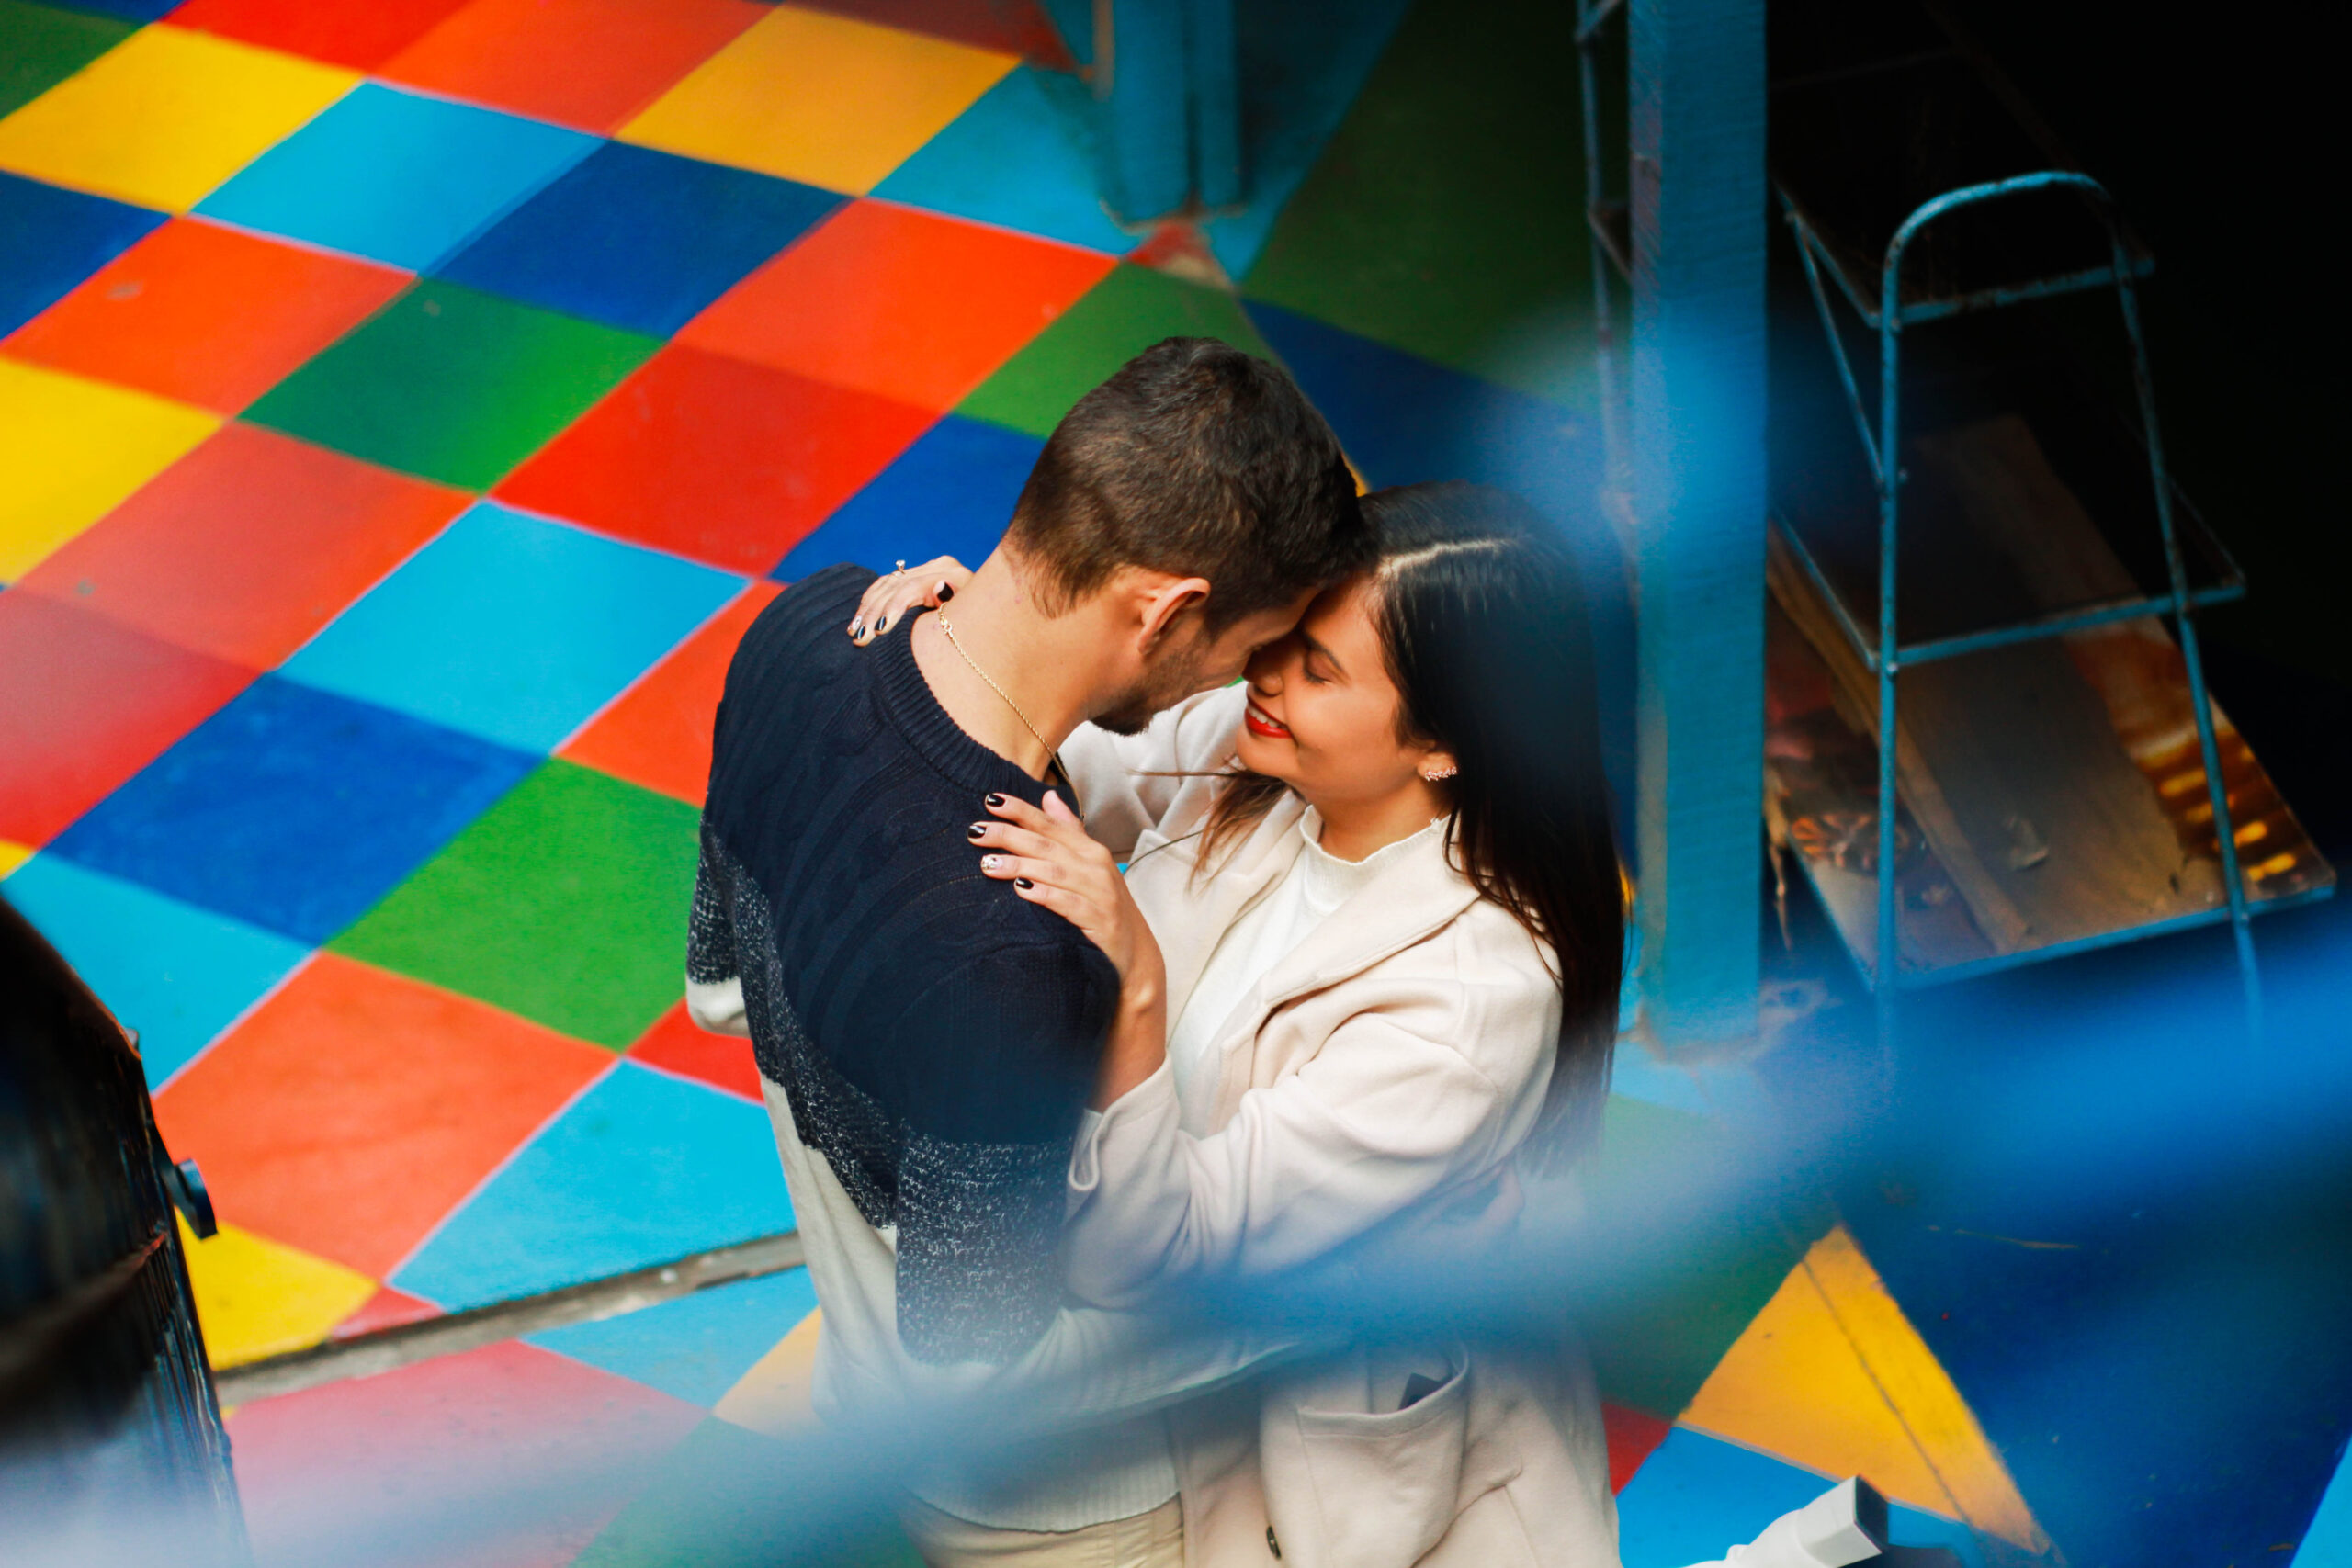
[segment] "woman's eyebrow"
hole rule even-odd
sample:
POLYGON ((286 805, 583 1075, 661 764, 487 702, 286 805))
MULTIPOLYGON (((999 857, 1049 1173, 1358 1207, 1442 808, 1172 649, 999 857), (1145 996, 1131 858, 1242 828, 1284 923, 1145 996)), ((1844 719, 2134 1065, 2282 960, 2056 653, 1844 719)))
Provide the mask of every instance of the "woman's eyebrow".
POLYGON ((1327 647, 1301 627, 1297 634, 1309 651, 1321 657, 1343 676, 1347 672, 1345 664, 1327 647))

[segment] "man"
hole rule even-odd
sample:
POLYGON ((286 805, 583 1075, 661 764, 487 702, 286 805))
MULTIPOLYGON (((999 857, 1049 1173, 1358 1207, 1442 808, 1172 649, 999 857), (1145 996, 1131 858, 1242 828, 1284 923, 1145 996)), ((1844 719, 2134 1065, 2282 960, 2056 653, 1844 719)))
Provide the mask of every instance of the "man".
MULTIPOLYGON (((992 792, 1041 800, 1057 744, 1082 720, 1130 733, 1185 696, 1237 679, 1253 649, 1286 633, 1315 592, 1362 563, 1371 549, 1349 470, 1330 431, 1281 369, 1209 339, 1170 339, 1137 356, 1078 403, 1046 444, 1003 538, 944 613, 876 630, 849 625, 872 572, 837 566, 803 580, 764 611, 738 649, 718 716, 690 937, 687 1000, 704 1027, 751 1035, 824 1321, 815 1397, 825 1413, 901 1398, 921 1366, 1004 1365, 1037 1355, 1065 1324, 1056 1262, 1069 1150, 1119 997, 1112 966, 1075 927, 978 874, 967 834, 992 792)), ((996 1559, 1033 1537, 1047 1561, 1160 1561, 1175 1525, 1175 1470, 1156 1423, 1132 1420, 1088 1435, 1084 1456, 1005 1491, 931 1479, 908 1517, 933 1562, 996 1559)))

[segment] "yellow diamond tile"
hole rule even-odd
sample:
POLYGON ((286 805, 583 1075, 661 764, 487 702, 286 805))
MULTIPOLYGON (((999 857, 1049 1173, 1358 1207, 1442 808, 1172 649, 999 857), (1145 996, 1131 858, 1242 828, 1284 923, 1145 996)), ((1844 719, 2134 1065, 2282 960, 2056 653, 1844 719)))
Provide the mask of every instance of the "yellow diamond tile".
POLYGON ((2037 1553, 2049 1545, 2002 1461, 1958 1391, 1842 1224, 1816 1244, 1724 1358, 1681 1418, 1681 1424, 1782 1458, 1828 1475, 1860 1474, 1891 1498, 1967 1524, 2037 1553))
POLYGON ((264 152, 311 119, 360 80, 354 73, 166 25, 150 26, 0 123, 0 168, 152 208, 184 212, 264 152))
POLYGON ((220 419, 193 407, 111 385, 0 358, 0 582, 11 581, 107 513, 217 428, 220 419))
POLYGON ((0 838, 0 879, 4 879, 28 860, 34 852, 32 847, 0 838))
POLYGON ((686 77, 620 131, 624 140, 849 193, 865 194, 954 119, 1019 62, 1015 57, 788 6, 781 6, 686 77))
POLYGON ((225 1224, 213 1237, 197 1241, 183 1221, 180 1231, 209 1360, 218 1369, 316 1345, 376 1292, 378 1282, 341 1265, 225 1224))
POLYGON ((820 1328, 820 1313, 813 1311, 746 1372, 713 1409, 713 1414, 736 1425, 774 1437, 791 1437, 805 1431, 815 1420, 811 1401, 811 1383, 820 1328))

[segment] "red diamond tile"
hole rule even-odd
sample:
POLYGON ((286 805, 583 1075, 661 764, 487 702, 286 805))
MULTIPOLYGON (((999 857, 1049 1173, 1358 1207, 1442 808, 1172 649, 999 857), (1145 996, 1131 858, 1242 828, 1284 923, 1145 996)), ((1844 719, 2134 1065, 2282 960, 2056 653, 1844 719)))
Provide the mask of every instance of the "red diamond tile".
POLYGON ((743 633, 781 588, 765 581, 753 583, 745 593, 666 657, 561 749, 560 755, 698 806, 703 803, 710 763, 713 726, 728 665, 743 633))
POLYGON ((761 574, 926 429, 935 415, 916 407, 674 344, 668 346, 497 488, 501 500, 736 571, 761 574))
POLYGON ((368 0, 363 4, 333 3, 329 0, 190 0, 170 14, 173 25, 209 32, 365 71, 377 68, 464 5, 466 0, 368 0))
POLYGON ((1069 72, 1078 68, 1056 26, 1037 0, 988 0, 982 5, 967 0, 799 0, 805 8, 833 13, 869 22, 1022 56, 1046 69, 1069 72))
POLYGON ((301 249, 185 217, 154 231, 6 341, 10 356, 127 385, 224 413, 236 413, 399 293, 408 275, 374 264, 301 249))
POLYGON ((39 847, 242 691, 257 674, 250 667, 174 646, 102 615, 34 593, 11 589, 0 594, 0 838, 39 847))
POLYGON ((1602 1414, 1609 1455, 1612 1492, 1622 1491, 1673 1428, 1670 1421, 1621 1405, 1603 1404, 1602 1414))
POLYGON ((760 1077, 749 1039, 709 1032, 695 1025, 682 1000, 662 1015, 628 1052, 631 1058, 757 1101, 763 1100, 760 1077))
POLYGON ((442 1315, 441 1309, 433 1303, 387 1286, 380 1286, 360 1308, 335 1326, 331 1337, 339 1340, 388 1328, 421 1322, 442 1315))
POLYGON ((654 1464, 700 1422, 705 1412, 670 1395, 525 1343, 512 1341, 242 1405, 230 1417, 241 1499, 259 1561, 269 1563, 368 1562, 407 1568, 555 1568, 571 1562, 654 1472, 654 1464))
POLYGON ((157 1117, 175 1153, 201 1162, 221 1218, 382 1279, 525 1140, 613 1062, 610 1054, 487 1005, 331 953, 322 953, 157 1096, 157 1117))
POLYGON ((382 68, 382 77, 479 103, 601 133, 612 131, 771 9, 750 0, 473 0, 382 68))
POLYGON ((863 200, 852 204, 744 280, 679 333, 677 341, 939 412, 949 410, 1112 270, 1114 258, 1085 250, 882 202, 863 200))
POLYGON ((19 588, 89 608, 181 645, 261 668, 273 668, 435 535, 469 502, 467 493, 391 472, 263 428, 232 423, 28 575, 19 588))

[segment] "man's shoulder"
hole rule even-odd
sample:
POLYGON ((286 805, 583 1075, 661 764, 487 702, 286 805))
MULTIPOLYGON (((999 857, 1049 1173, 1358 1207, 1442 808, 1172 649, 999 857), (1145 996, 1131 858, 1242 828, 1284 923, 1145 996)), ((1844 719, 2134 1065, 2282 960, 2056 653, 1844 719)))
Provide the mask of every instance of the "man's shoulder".
POLYGON ((836 651, 844 657, 855 649, 846 635, 848 623, 864 592, 878 574, 855 563, 839 563, 789 584, 757 615, 738 648, 737 662, 800 647, 809 652, 836 651))
POLYGON ((729 665, 725 689, 729 695, 741 694, 767 706, 788 694, 789 688, 823 682, 851 668, 859 650, 846 635, 846 627, 866 586, 877 575, 868 569, 844 562, 790 584, 760 612, 739 643, 729 665))

